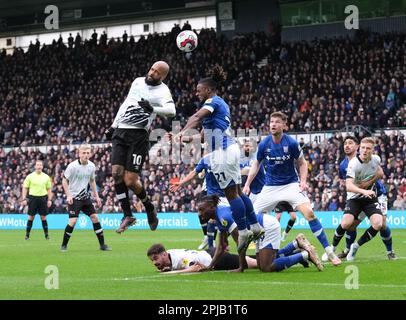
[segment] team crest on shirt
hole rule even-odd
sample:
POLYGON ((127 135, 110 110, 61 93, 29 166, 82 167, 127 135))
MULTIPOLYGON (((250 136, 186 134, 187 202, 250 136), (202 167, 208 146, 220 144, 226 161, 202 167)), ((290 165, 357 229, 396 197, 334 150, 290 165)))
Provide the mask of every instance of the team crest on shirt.
POLYGON ((187 259, 182 259, 182 265, 184 266, 188 266, 189 264, 189 260, 187 259))
POLYGON ((205 103, 206 104, 207 103, 211 103, 213 99, 211 98, 210 98, 206 100, 205 103))
POLYGON ((221 220, 221 224, 225 227, 227 227, 228 223, 227 220, 223 220, 225 219, 221 220))
POLYGON ((287 146, 283 146, 283 149, 284 153, 288 153, 289 151, 289 147, 287 146))

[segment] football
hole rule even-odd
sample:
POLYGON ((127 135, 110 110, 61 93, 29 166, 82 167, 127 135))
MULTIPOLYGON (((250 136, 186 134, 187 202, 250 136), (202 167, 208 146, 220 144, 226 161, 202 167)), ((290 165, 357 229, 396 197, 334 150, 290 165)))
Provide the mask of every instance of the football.
POLYGON ((176 41, 177 46, 181 51, 186 52, 190 52, 194 50, 197 47, 198 43, 198 38, 195 32, 189 30, 185 30, 178 34, 176 41))

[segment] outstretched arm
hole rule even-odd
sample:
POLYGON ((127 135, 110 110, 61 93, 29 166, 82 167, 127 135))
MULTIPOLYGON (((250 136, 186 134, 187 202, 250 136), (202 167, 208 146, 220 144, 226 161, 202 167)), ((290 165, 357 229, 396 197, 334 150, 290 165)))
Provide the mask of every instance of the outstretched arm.
POLYGON ((190 172, 189 173, 189 174, 178 182, 170 186, 170 190, 171 192, 175 192, 184 185, 191 181, 197 174, 198 173, 194 170, 190 172))
POLYGON ((193 129, 197 128, 203 119, 204 118, 210 115, 211 113, 209 110, 202 108, 189 118, 188 122, 180 133, 180 135, 183 135, 187 129, 193 129))
POLYGON ((220 233, 220 237, 218 247, 217 245, 215 253, 210 264, 210 265, 206 268, 201 271, 211 271, 214 267, 223 253, 225 252, 225 250, 228 234, 225 230, 220 233))
POLYGON ((175 274, 188 273, 192 273, 201 271, 205 266, 199 263, 197 263, 185 269, 177 270, 162 272, 162 273, 166 275, 169 274, 175 274))

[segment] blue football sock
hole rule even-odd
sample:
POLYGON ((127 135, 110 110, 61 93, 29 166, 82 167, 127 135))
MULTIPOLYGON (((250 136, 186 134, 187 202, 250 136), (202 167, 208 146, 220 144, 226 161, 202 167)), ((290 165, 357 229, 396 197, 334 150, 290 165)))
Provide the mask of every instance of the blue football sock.
POLYGON ((390 226, 386 226, 386 229, 381 229, 380 231, 380 235, 382 240, 385 245, 388 252, 392 252, 392 240, 391 231, 389 227, 390 226))
POLYGON ((293 251, 297 249, 297 248, 293 242, 287 244, 284 248, 280 249, 277 254, 277 258, 282 257, 289 256, 293 251))
POLYGON ((246 211, 246 214, 247 224, 252 225, 258 222, 254 210, 253 205, 251 201, 247 195, 244 194, 240 195, 240 196, 244 203, 246 211))
POLYGON ((299 253, 295 254, 290 256, 277 258, 273 262, 273 264, 276 271, 281 271, 290 267, 304 260, 303 256, 301 253, 299 253))
POLYGON ((229 201, 232 212, 232 216, 236 223, 238 228, 238 230, 243 230, 247 228, 246 215, 246 211, 245 206, 243 200, 239 197, 238 197, 234 199, 230 201, 229 201))
POLYGON ((208 247, 211 248, 214 246, 215 235, 216 227, 216 223, 214 222, 209 221, 207 225, 207 231, 208 243, 208 247))
POLYGON ((309 221, 309 225, 313 233, 317 238, 324 248, 328 247, 329 245, 326 235, 321 224, 317 218, 313 219, 314 220, 309 221))
POLYGON ((346 242, 346 248, 349 250, 352 243, 354 243, 357 235, 357 231, 355 230, 353 231, 346 231, 346 236, 345 234, 346 242))

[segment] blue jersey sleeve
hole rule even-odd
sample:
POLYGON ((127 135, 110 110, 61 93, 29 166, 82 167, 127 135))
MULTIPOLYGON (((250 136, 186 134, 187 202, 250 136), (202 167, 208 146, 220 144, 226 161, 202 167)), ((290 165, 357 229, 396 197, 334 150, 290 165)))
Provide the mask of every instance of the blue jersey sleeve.
POLYGON ((259 143, 258 148, 256 159, 260 162, 265 158, 265 152, 267 139, 265 139, 259 143))
POLYGON ((218 229, 221 232, 229 232, 229 228, 233 225, 234 221, 232 217, 231 210, 231 208, 227 206, 221 206, 217 208, 216 213, 216 221, 218 229))
POLYGON ((208 165, 206 161, 206 159, 204 156, 199 162, 195 168, 195 172, 199 173, 203 171, 204 170, 206 170, 207 172, 208 165))
POLYGON ((347 171, 346 168, 345 168, 341 165, 340 164, 339 173, 339 177, 340 179, 345 180, 346 178, 347 171))
POLYGON ((203 105, 202 108, 209 110, 212 114, 214 111, 217 107, 217 105, 213 99, 214 98, 210 98, 206 100, 203 105))
POLYGON ((301 148, 298 143, 297 141, 292 139, 290 142, 289 146, 290 146, 291 153, 294 159, 299 159, 303 154, 301 148))

